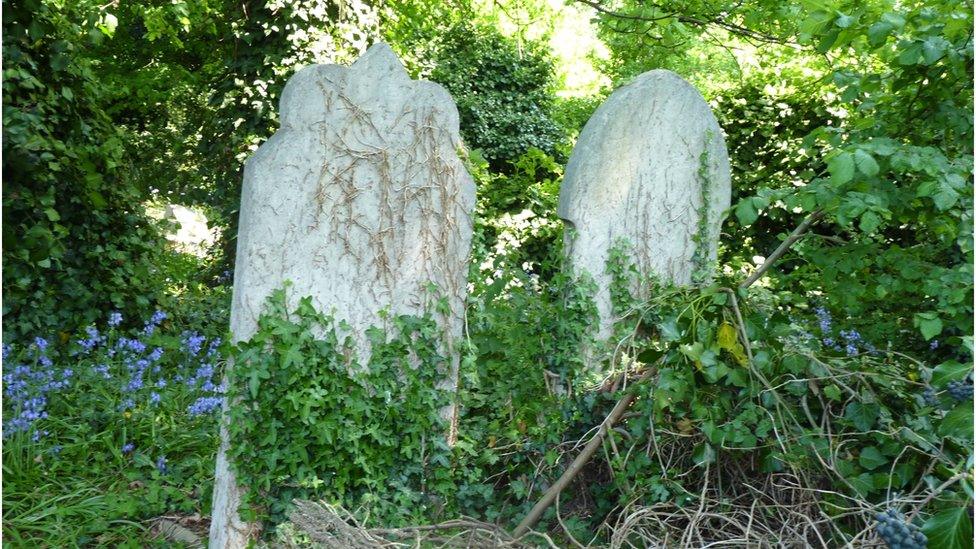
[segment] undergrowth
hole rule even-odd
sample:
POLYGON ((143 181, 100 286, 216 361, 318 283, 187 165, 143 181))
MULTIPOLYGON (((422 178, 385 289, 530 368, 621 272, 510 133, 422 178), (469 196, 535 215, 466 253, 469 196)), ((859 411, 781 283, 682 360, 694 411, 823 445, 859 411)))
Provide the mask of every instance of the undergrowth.
MULTIPOLYGON (((301 376, 333 376, 329 382, 277 382, 286 391, 323 391, 335 400, 328 407, 300 409, 274 394, 265 402, 298 415, 272 428, 279 440, 306 441, 321 412, 332 418, 330 438, 312 460, 292 456, 290 472, 277 465, 288 498, 308 475, 294 474, 311 466, 320 489, 302 492, 357 511, 356 515, 382 525, 424 524, 461 514, 500 524, 509 530, 558 478, 625 390, 636 392, 636 399, 593 459, 536 527, 564 543, 641 546, 674 543, 695 546, 737 537, 755 544, 803 543, 826 547, 879 540, 874 515, 898 511, 936 546, 956 547, 971 530, 972 392, 948 391, 972 375, 968 360, 950 360, 933 367, 865 339, 822 308, 783 301, 765 290, 736 290, 729 279, 705 287, 675 288, 651 280, 635 281, 623 251, 613 256, 615 313, 622 319, 613 338, 604 346, 588 338, 595 315, 588 286, 568 276, 543 283, 516 269, 497 270, 491 283, 473 290, 468 321, 468 353, 462 367, 460 439, 437 458, 423 457, 438 432, 433 413, 443 401, 417 387, 434 387, 434 378, 419 379, 404 357, 422 324, 400 324, 401 336, 373 338, 379 352, 365 371, 345 369, 338 338, 313 339, 303 317, 329 322, 303 304, 287 329, 265 320, 259 340, 281 358, 290 338, 303 337, 306 365, 322 359, 323 369, 301 376), (380 434, 373 414, 397 416, 380 434), (651 298, 639 301, 627 293, 637 285, 651 298), (649 368, 655 371, 649 383, 632 381, 649 368), (357 452, 346 456, 346 445, 359 444, 357 452)), ((240 450, 249 459, 274 455, 266 444, 240 450)), ((264 416, 254 416, 254 425, 272 425, 264 416)), ((956 345, 971 350, 971 339, 962 337, 956 345)), ((433 350, 419 362, 442 360, 433 350)), ((286 496, 277 502, 283 511, 290 504, 286 496)))

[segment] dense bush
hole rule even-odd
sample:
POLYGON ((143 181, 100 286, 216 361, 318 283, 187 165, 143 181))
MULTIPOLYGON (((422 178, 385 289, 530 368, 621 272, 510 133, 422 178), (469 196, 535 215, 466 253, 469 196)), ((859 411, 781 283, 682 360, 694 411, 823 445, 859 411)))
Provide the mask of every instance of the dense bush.
POLYGON ((457 103, 461 122, 461 133, 468 147, 480 150, 496 170, 504 170, 507 164, 533 147, 552 154, 561 138, 561 131, 551 117, 553 98, 553 70, 545 54, 538 44, 528 43, 520 47, 493 29, 478 25, 460 25, 444 33, 434 52, 435 66, 430 76, 432 80, 445 86, 457 103))
POLYGON ((56 7, 43 2, 26 2, 8 6, 4 14, 3 256, 4 322, 7 333, 26 333, 58 326, 68 330, 95 319, 102 311, 113 308, 132 314, 146 313, 161 289, 155 284, 153 260, 163 243, 159 231, 146 218, 139 201, 145 196, 128 178, 132 168, 125 144, 131 137, 116 126, 109 112, 110 89, 97 77, 98 63, 90 57, 90 48, 105 38, 96 23, 95 14, 78 7, 56 7))

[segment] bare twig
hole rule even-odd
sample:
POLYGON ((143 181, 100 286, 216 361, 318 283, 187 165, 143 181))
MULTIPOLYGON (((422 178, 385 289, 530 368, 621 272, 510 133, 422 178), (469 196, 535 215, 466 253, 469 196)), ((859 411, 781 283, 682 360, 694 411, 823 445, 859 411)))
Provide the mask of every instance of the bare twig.
POLYGON ((802 223, 798 226, 794 230, 782 244, 763 262, 764 263, 744 281, 740 284, 739 288, 747 288, 761 278, 770 267, 798 240, 802 237, 810 227, 823 216, 823 210, 816 210, 807 216, 802 223))

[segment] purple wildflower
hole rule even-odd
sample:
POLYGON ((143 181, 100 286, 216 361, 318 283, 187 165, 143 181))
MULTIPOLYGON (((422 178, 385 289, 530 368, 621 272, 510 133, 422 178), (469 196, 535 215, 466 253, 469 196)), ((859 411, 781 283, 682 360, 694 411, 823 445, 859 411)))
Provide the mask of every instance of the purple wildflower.
POLYGON ((166 474, 168 469, 167 465, 167 461, 165 456, 160 456, 156 462, 156 467, 158 471, 162 474, 166 474))
POLYGON ((132 452, 135 448, 135 444, 131 442, 127 442, 129 443, 124 444, 121 450, 123 454, 127 454, 132 452))
POLYGON ((190 416, 198 416, 210 413, 219 408, 222 404, 222 398, 218 397, 200 397, 192 404, 187 409, 190 416))
POLYGON ((41 337, 36 337, 34 341, 35 346, 37 347, 39 351, 44 352, 48 346, 48 341, 41 337))
POLYGON ((118 327, 122 323, 123 317, 121 313, 117 311, 113 311, 109 316, 108 321, 108 326, 112 328, 118 327))
POLYGON ((185 351, 192 356, 196 356, 201 350, 206 338, 203 336, 195 332, 184 332, 182 338, 185 351))

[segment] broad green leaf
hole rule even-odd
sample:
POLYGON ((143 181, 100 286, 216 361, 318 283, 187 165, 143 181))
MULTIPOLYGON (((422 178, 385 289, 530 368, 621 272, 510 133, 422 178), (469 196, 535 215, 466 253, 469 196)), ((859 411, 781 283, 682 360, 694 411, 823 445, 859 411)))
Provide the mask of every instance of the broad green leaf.
POLYGON ((885 22, 879 22, 869 26, 867 33, 870 46, 877 47, 883 45, 894 27, 890 24, 885 22))
POLYGON ((973 371, 973 365, 970 363, 961 363, 954 360, 950 360, 940 364, 933 369, 931 384, 936 387, 944 387, 947 383, 964 379, 967 375, 973 371))
POLYGON ((877 229, 880 225, 881 221, 880 217, 872 211, 868 211, 861 215, 860 224, 860 229, 866 233, 870 233, 877 229))
POLYGON ((828 170, 831 175, 832 182, 836 185, 842 185, 852 180, 854 175, 855 167, 854 157, 849 153, 845 152, 841 152, 828 161, 828 170))
POLYGON ((748 226, 755 222, 758 217, 758 212, 751 198, 745 198, 747 199, 740 200, 735 209, 735 214, 741 226, 748 226))
POLYGON ((943 329, 943 325, 942 321, 936 313, 924 313, 916 314, 915 319, 916 324, 926 341, 930 340, 941 333, 943 329))
POLYGON ((837 27, 845 29, 850 27, 856 22, 856 18, 849 15, 842 14, 833 22, 837 27))
POLYGON ((972 440, 973 434, 973 423, 974 419, 973 408, 973 404, 970 400, 959 404, 948 413, 942 420, 939 426, 939 434, 966 440, 972 440))
POLYGON ((857 149, 854 154, 854 160, 859 171, 870 177, 876 175, 879 171, 879 166, 871 154, 861 149, 857 149))
POLYGON ((969 516, 967 506, 963 505, 936 513, 925 522, 921 529, 928 539, 928 546, 933 548, 946 549, 968 549, 973 547, 973 527, 972 520, 969 516))

